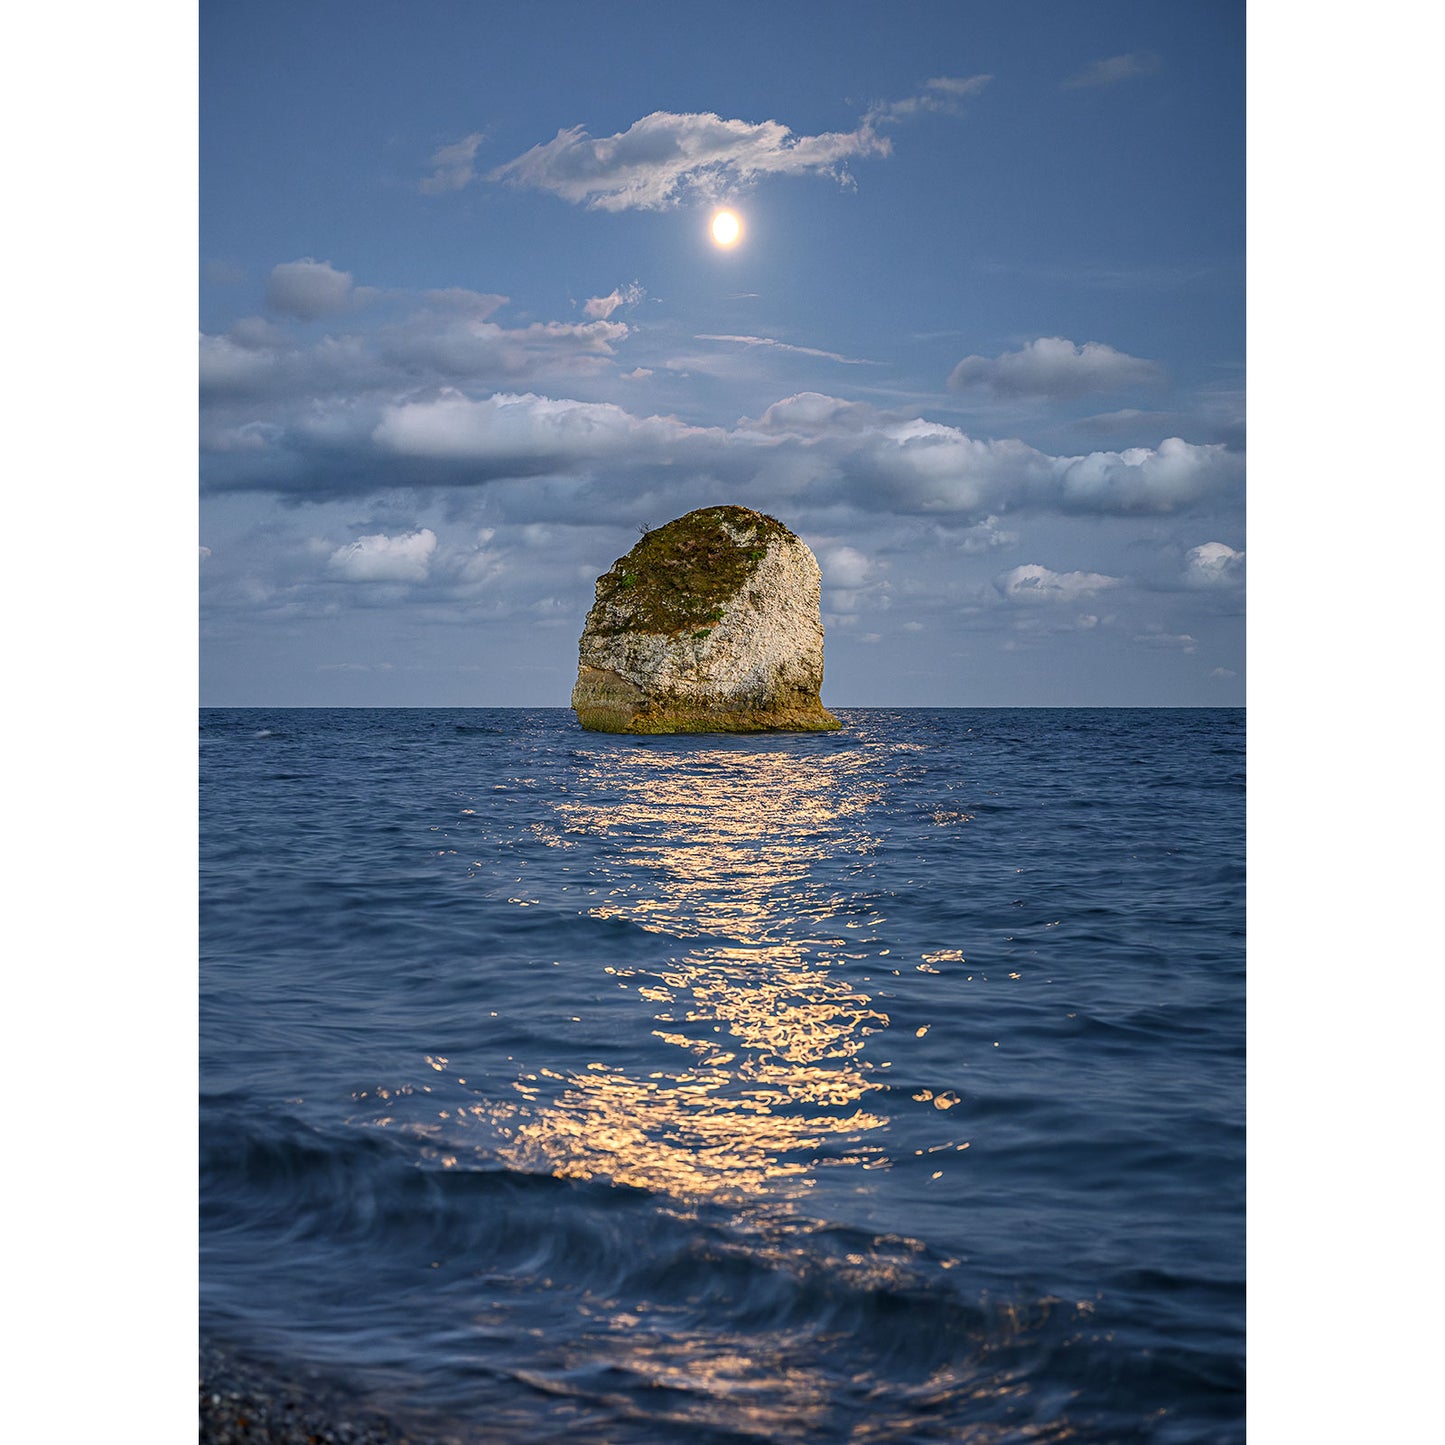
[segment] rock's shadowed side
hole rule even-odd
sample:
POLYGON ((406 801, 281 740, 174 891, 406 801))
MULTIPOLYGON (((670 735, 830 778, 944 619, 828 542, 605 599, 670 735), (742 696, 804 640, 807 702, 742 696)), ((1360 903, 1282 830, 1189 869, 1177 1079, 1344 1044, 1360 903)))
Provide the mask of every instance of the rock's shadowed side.
POLYGON ((778 520, 737 505, 698 509, 649 533, 597 581, 596 597, 579 642, 579 671, 571 702, 584 729, 628 733, 810 731, 838 729, 841 723, 822 706, 823 648, 819 567, 809 548, 778 520))

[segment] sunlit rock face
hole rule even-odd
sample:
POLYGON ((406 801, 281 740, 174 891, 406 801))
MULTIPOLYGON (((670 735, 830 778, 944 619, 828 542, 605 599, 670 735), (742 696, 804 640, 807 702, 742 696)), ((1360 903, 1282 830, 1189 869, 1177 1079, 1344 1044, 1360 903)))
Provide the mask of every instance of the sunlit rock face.
POLYGON ((822 706, 823 634, 820 613, 820 571, 811 550, 778 520, 740 506, 701 508, 648 533, 600 579, 579 645, 579 671, 571 702, 584 729, 633 733, 804 731, 837 730, 841 723, 822 706))

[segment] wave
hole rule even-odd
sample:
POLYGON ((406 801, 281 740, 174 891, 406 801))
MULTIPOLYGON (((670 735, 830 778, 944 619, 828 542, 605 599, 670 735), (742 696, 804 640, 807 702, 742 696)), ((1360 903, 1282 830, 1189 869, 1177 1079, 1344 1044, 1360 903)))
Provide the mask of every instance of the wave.
MULTIPOLYGON (((645 1189, 596 1180, 568 1180, 502 1166, 450 1170, 424 1158, 421 1141, 355 1130, 321 1129, 294 1115, 256 1112, 239 1093, 204 1100, 201 1158, 204 1322, 211 1330, 271 1339, 277 1349, 303 1316, 306 1333, 289 1347, 411 1382, 402 1404, 494 1423, 496 1440, 537 1439, 537 1410, 586 1408, 567 1433, 581 1440, 712 1438, 834 1440, 866 1421, 870 1439, 1148 1440, 1142 1421, 1109 1414, 1124 1378, 1131 1401, 1166 1403, 1202 1393, 1237 1410, 1241 1368, 1228 1348, 1119 1346, 1100 1301, 1071 1301, 1043 1290, 1001 1290, 920 1240, 785 1214, 684 1204, 645 1189), (424 1283, 428 1305, 399 1350, 391 1320, 424 1283), (249 1271, 246 1312, 226 1284, 235 1268, 249 1271), (499 1390, 516 1413, 518 1434, 496 1425, 499 1390)), ((1205 1277, 1159 1280, 1141 1273, 1120 1283, 1120 1304, 1137 1331, 1142 1303, 1232 1288, 1205 1277)), ((1205 1439, 1232 1439, 1227 1425, 1205 1439)))

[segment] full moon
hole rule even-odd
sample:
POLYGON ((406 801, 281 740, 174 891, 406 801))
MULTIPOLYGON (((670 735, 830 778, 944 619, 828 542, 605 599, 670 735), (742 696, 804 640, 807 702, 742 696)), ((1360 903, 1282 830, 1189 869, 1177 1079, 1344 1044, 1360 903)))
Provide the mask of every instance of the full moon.
POLYGON ((739 217, 731 210, 719 210, 713 216, 711 226, 713 240, 718 246, 726 248, 735 245, 741 236, 741 223, 739 217))

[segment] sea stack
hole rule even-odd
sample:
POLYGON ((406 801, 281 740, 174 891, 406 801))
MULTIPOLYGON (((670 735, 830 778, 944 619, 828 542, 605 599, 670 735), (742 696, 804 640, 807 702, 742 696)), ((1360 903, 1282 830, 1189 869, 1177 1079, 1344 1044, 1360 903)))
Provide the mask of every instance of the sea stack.
POLYGON ((823 648, 819 567, 811 550, 780 521, 744 507, 729 505, 698 509, 645 534, 635 547, 600 578, 579 644, 579 671, 571 702, 582 728, 621 733, 816 731, 839 729, 840 722, 822 706, 823 648))

